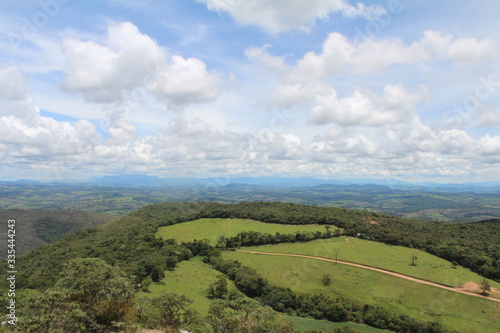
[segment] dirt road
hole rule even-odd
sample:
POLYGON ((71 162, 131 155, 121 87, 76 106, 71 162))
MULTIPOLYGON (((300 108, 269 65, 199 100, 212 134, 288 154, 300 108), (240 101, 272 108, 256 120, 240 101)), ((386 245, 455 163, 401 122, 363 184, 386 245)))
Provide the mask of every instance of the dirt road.
POLYGON ((383 269, 355 263, 347 261, 338 260, 320 257, 311 256, 294 254, 274 253, 239 250, 235 251, 253 254, 264 255, 284 256, 291 257, 296 257, 319 260, 347 265, 361 268, 366 269, 401 278, 406 280, 431 286, 451 291, 493 301, 500 302, 500 299, 495 299, 497 298, 483 296, 476 293, 466 291, 433 282, 428 281, 417 278, 383 269))

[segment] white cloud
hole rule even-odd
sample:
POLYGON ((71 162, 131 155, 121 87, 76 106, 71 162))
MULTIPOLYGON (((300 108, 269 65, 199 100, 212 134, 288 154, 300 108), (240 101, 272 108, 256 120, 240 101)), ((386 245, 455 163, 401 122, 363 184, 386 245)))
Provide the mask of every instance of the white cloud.
POLYGON ((318 95, 316 98, 316 104, 312 109, 309 115, 309 122, 319 125, 331 123, 335 123, 345 126, 381 126, 386 124, 400 122, 406 119, 410 119, 415 113, 415 106, 422 98, 421 94, 408 92, 400 83, 399 85, 389 85, 385 87, 383 96, 378 96, 370 92, 363 93, 359 91, 355 91, 352 96, 339 98, 336 91, 332 89, 330 93, 326 95, 318 95))
POLYGON ((285 57, 281 56, 271 56, 267 50, 272 46, 270 44, 266 44, 261 47, 254 46, 250 47, 245 50, 245 56, 249 59, 262 65, 266 68, 274 70, 278 72, 278 73, 286 71, 289 67, 285 64, 285 57))
POLYGON ((180 107, 193 103, 207 102, 216 99, 220 92, 220 76, 216 73, 208 72, 203 61, 196 58, 184 58, 179 55, 168 56, 166 50, 150 37, 139 32, 138 28, 129 22, 109 25, 107 38, 100 44, 93 41, 83 41, 73 38, 67 38, 63 40, 63 51, 66 61, 66 75, 63 87, 67 90, 83 94, 88 101, 102 103, 108 103, 120 101, 123 97, 124 93, 137 87, 153 91, 156 95, 169 101, 171 107, 180 107))
POLYGON ((367 38, 358 42, 350 40, 339 32, 331 32, 324 42, 320 54, 312 51, 305 54, 290 71, 286 78, 291 81, 304 81, 315 80, 347 73, 359 74, 375 72, 384 70, 393 65, 408 65, 428 63, 453 62, 462 65, 470 65, 479 63, 484 60, 494 58, 499 51, 497 44, 491 39, 457 38, 450 34, 445 34, 438 31, 426 31, 421 39, 411 44, 406 44, 399 39, 383 40, 372 38, 367 38))
POLYGON ((361 135, 333 138, 323 137, 318 137, 311 146, 313 153, 313 159, 319 161, 327 161, 333 158, 337 160, 339 156, 344 159, 351 157, 367 157, 375 155, 376 153, 380 154, 381 150, 379 144, 369 139, 364 135, 360 134, 361 135))
POLYGON ((208 72, 204 63, 200 60, 196 58, 188 58, 186 59, 181 56, 172 56, 170 63, 166 65, 163 69, 159 69, 154 79, 148 83, 148 88, 157 94, 168 99, 172 107, 182 107, 194 103, 206 102, 215 100, 220 93, 220 78, 218 74, 208 72))
POLYGON ((128 22, 109 25, 108 35, 103 45, 90 41, 82 41, 72 38, 63 39, 63 51, 66 61, 66 74, 64 86, 68 90, 82 93, 88 100, 96 102, 113 102, 121 99, 123 90, 129 90, 138 85, 146 78, 150 71, 161 65, 165 58, 165 51, 157 45, 155 41, 148 36, 140 33, 136 26, 128 22))
POLYGON ((416 152, 437 154, 437 156, 453 156, 468 159, 477 147, 477 141, 472 138, 466 131, 457 129, 445 129, 433 128, 422 123, 419 117, 415 117, 410 122, 391 127, 386 133, 387 138, 396 151, 404 155, 408 155, 416 152))
POLYGON ((483 107, 485 106, 477 108, 476 112, 472 116, 472 121, 475 127, 500 127, 500 112, 493 107, 483 107))
POLYGON ((36 124, 38 109, 34 103, 28 90, 26 87, 26 82, 24 77, 17 66, 0 67, 0 100, 2 100, 2 105, 0 108, 0 116, 13 116, 24 121, 29 124, 36 124))
POLYGON ((411 46, 414 56, 419 60, 426 60, 434 58, 440 60, 452 60, 464 64, 472 64, 482 60, 496 56, 498 50, 495 41, 488 39, 480 40, 473 38, 456 38, 451 34, 446 34, 442 32, 429 30, 424 32, 424 36, 419 42, 415 43, 411 46))
POLYGON ((332 13, 340 13, 346 17, 362 17, 366 19, 371 19, 379 16, 385 13, 385 9, 381 6, 377 5, 373 5, 367 6, 362 3, 357 3, 356 7, 343 0, 275 0, 271 1, 263 0, 197 0, 205 4, 209 10, 229 13, 240 25, 256 25, 269 32, 274 34, 290 30, 296 29, 308 31, 317 19, 327 20, 332 13))
POLYGON ((300 105, 308 102, 316 96, 323 96, 330 93, 330 89, 329 84, 313 82, 309 84, 305 83, 284 83, 275 87, 264 103, 274 108, 288 109, 294 106, 300 105))
POLYGON ((300 138, 292 134, 280 134, 272 132, 266 132, 259 138, 258 138, 254 147, 257 152, 263 153, 266 159, 273 160, 296 160, 304 157, 303 154, 303 146, 300 138))
POLYGON ((500 158, 500 136, 498 135, 493 136, 488 134, 487 134, 479 140, 479 151, 481 155, 485 155, 490 156, 496 155, 497 159, 500 158))
POLYGON ((0 98, 11 100, 18 100, 26 98, 27 90, 25 84, 25 80, 17 67, 18 66, 6 66, 0 69, 0 82, 3 82, 0 86, 0 98))

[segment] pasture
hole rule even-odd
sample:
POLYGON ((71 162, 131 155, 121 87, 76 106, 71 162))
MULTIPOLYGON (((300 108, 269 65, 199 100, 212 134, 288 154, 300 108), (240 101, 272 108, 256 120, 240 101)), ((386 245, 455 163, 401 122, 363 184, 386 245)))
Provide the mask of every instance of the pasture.
MULTIPOLYGON (((422 251, 408 248, 353 238, 341 237, 302 243, 267 245, 255 247, 246 247, 245 250, 254 251, 280 253, 308 255, 348 261, 385 269, 426 280, 454 287, 460 286, 466 282, 471 281, 478 283, 482 282, 483 278, 468 269, 458 266, 453 268, 450 262, 422 251), (412 264, 412 256, 416 256, 414 267, 412 264)), ((491 287, 500 288, 500 283, 488 279, 491 287)))
MULTIPOLYGON (((207 290, 210 284, 216 281, 218 277, 223 274, 213 269, 208 265, 202 262, 201 257, 197 257, 189 261, 181 261, 175 271, 165 271, 165 278, 158 282, 154 282, 150 284, 148 292, 141 292, 136 295, 139 297, 152 297, 157 296, 164 292, 173 292, 182 294, 193 300, 192 307, 203 316, 207 315, 211 300, 207 298, 207 290)), ((362 333, 372 333, 383 332, 381 330, 364 325, 349 323, 335 323, 324 321, 287 316, 286 321, 297 329, 302 330, 320 329, 326 332, 333 332, 334 328, 345 325, 347 325, 358 330, 362 333)), ((236 289, 232 281, 228 280, 228 289, 236 289)))
MULTIPOLYGON (((170 239, 174 238, 179 242, 187 242, 195 240, 208 239, 211 245, 215 245, 219 236, 232 237, 241 232, 248 231, 256 231, 262 233, 266 233, 274 235, 277 231, 282 234, 293 234, 296 232, 307 231, 314 232, 318 231, 323 232, 326 230, 324 225, 290 225, 266 223, 253 220, 240 219, 207 218, 193 221, 185 222, 159 228, 155 236, 165 239, 170 239)), ((332 232, 340 228, 331 225, 332 232)))
MULTIPOLYGON (((298 293, 306 293, 321 294, 348 299, 357 303, 378 305, 393 313, 403 314, 418 320, 435 321, 439 322, 446 327, 461 332, 475 333, 498 332, 500 328, 498 303, 429 286, 423 285, 369 270, 310 259, 301 258, 269 256, 237 252, 224 252, 222 257, 240 261, 243 265, 251 267, 259 271, 273 285, 287 287, 298 293), (324 274, 330 274, 333 282, 328 286, 324 286, 321 281, 324 274)), ((258 247, 259 252, 265 247, 258 247)))
MULTIPOLYGON (((173 292, 182 294, 193 300, 193 308, 203 315, 207 315, 211 300, 207 298, 208 292, 208 287, 214 282, 223 274, 213 269, 201 261, 200 257, 187 261, 181 261, 175 271, 165 271, 165 277, 159 282, 152 282, 148 288, 149 292, 142 292, 138 293, 138 297, 153 297, 165 292, 173 292)), ((228 280, 228 289, 236 289, 231 281, 228 280)))

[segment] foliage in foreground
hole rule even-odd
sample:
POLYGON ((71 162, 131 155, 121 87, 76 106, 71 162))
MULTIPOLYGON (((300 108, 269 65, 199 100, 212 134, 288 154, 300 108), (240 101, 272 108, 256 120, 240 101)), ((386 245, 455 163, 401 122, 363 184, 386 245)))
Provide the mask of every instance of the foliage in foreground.
POLYGON ((114 322, 123 320, 127 314, 132 311, 134 289, 129 279, 125 277, 125 273, 120 268, 110 266, 100 259, 90 258, 86 259, 74 259, 66 265, 61 277, 53 288, 49 288, 43 293, 29 297, 25 301, 21 310, 24 315, 19 322, 19 329, 24 332, 102 332, 114 322))

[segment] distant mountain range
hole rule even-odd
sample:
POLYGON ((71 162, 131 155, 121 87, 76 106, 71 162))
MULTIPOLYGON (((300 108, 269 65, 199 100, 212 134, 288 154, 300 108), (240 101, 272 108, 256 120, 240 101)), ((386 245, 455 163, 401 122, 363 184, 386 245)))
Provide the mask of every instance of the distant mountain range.
MULTIPOLYGON (((291 188, 320 186, 324 187, 347 186, 357 185, 366 187, 364 189, 374 190, 378 187, 381 190, 395 189, 402 190, 412 190, 450 192, 462 192, 466 191, 479 192, 500 193, 500 181, 484 182, 462 183, 443 183, 431 182, 413 183, 392 179, 326 179, 307 177, 290 178, 284 177, 219 177, 205 178, 183 177, 177 178, 171 177, 167 178, 138 174, 132 175, 118 175, 108 176, 79 180, 67 180, 47 182, 36 181, 23 179, 14 181, 5 181, 0 183, 25 184, 72 184, 94 186, 155 187, 228 187, 257 186, 261 189, 264 187, 280 187, 291 188)), ((364 188, 358 187, 358 191, 364 188)))

